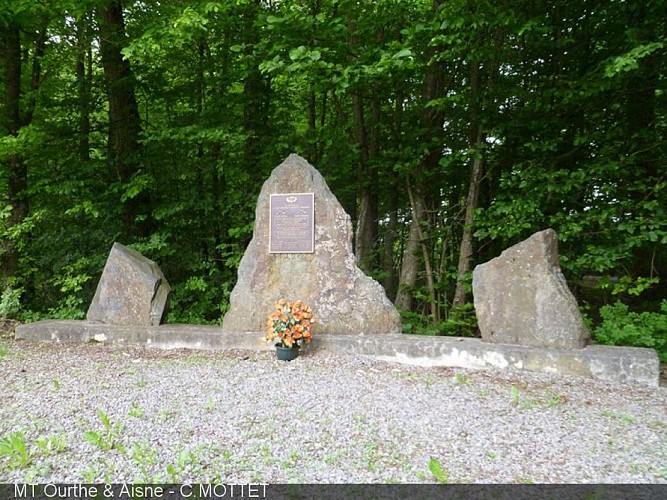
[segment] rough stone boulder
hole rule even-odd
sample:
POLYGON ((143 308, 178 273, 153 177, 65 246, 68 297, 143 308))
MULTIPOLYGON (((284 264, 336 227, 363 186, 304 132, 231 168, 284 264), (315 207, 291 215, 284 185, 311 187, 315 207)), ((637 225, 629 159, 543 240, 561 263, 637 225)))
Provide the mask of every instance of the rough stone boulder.
POLYGON ((582 348, 588 343, 589 335, 574 297, 568 288, 559 265, 556 233, 552 228, 536 233, 526 240, 505 250, 500 256, 476 267, 473 273, 473 286, 474 304, 482 339, 487 342, 551 348, 582 348))
POLYGON ((237 283, 231 294, 229 310, 223 320, 222 331, 237 332, 264 332, 268 315, 272 312, 275 302, 281 298, 291 301, 299 299, 311 306, 318 322, 314 330, 315 335, 326 334, 397 333, 401 331, 400 317, 381 285, 366 275, 358 268, 352 249, 352 231, 350 218, 330 190, 321 174, 303 158, 293 154, 274 170, 263 186, 257 203, 253 237, 240 262, 237 283), (270 194, 307 193, 314 193, 314 253, 269 253, 270 194))
POLYGON ((87 313, 87 319, 108 324, 144 326, 159 325, 165 316, 171 288, 157 264, 134 250, 118 243, 114 243, 108 258, 94 296, 87 313))

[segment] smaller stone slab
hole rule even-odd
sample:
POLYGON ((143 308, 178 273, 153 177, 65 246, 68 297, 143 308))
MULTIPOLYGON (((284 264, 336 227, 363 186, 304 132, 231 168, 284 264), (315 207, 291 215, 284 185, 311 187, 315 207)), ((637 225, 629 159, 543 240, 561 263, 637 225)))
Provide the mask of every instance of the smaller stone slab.
POLYGON ((135 250, 118 243, 114 243, 108 258, 94 296, 87 313, 87 320, 116 325, 148 326, 160 324, 166 314, 168 300, 171 288, 158 265, 135 250))
POLYGON ((568 287, 559 265, 556 233, 552 228, 536 233, 526 240, 505 250, 500 256, 476 267, 473 272, 473 287, 474 305, 482 338, 485 342, 538 347, 576 349, 585 347, 590 337, 574 297, 568 287))

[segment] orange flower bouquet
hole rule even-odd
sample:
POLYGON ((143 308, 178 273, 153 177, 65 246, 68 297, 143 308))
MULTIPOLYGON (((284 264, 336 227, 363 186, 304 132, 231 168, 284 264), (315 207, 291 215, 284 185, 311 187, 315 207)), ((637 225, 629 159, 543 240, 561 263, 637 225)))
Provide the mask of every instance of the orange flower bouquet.
POLYGON ((284 299, 280 299, 275 305, 275 309, 270 315, 267 321, 267 325, 266 341, 275 341, 275 346, 289 348, 298 348, 305 343, 310 343, 312 335, 312 327, 316 320, 313 316, 311 308, 300 300, 289 302, 284 299))

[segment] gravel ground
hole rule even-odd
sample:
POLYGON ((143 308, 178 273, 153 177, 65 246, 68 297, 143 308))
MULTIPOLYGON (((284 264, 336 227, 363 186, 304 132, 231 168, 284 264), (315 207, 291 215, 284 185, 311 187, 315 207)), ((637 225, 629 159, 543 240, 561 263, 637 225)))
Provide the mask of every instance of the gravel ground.
POLYGON ((428 464, 440 463, 441 479, 453 483, 667 483, 667 387, 653 389, 614 385, 586 379, 529 373, 412 367, 323 351, 307 351, 291 363, 276 361, 274 352, 242 352, 171 351, 106 345, 35 344, 0 339, 0 438, 6 446, 11 436, 15 443, 0 449, 0 482, 78 482, 369 483, 421 483, 437 481, 428 464))

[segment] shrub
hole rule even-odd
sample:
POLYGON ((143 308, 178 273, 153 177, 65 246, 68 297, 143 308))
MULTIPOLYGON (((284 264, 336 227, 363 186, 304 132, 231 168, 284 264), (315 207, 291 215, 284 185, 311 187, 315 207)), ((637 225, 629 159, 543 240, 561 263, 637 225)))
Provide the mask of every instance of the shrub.
POLYGON ((14 288, 9 286, 3 290, 0 299, 0 319, 15 319, 20 311, 21 307, 20 299, 24 289, 18 288, 14 288))
POLYGON ((600 310, 602 321, 600 325, 593 330, 593 337, 599 343, 604 344, 655 348, 662 362, 667 362, 667 300, 662 300, 660 312, 643 312, 639 313, 629 311, 628 306, 620 302, 604 306, 600 310))

